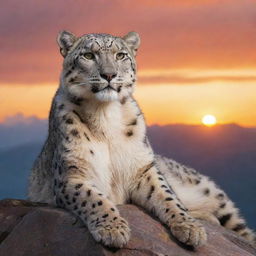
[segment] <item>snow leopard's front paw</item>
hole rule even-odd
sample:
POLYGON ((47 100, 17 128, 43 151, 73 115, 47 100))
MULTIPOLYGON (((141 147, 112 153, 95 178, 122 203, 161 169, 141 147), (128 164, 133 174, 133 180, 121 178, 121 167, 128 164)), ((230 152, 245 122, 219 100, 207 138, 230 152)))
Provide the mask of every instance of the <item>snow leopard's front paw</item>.
POLYGON ((174 221, 170 226, 170 228, 172 233, 175 237, 177 239, 181 242, 185 244, 190 246, 197 247, 202 245, 206 243, 207 239, 207 235, 204 227, 197 221, 193 219, 194 220, 190 220, 186 219, 188 220, 184 220, 174 221))
POLYGON ((102 242, 105 246, 112 247, 121 248, 128 243, 128 242, 130 238, 130 229, 126 220, 119 216, 117 216, 110 219, 96 224, 94 228, 90 229, 91 233, 96 241, 98 242, 102 242))

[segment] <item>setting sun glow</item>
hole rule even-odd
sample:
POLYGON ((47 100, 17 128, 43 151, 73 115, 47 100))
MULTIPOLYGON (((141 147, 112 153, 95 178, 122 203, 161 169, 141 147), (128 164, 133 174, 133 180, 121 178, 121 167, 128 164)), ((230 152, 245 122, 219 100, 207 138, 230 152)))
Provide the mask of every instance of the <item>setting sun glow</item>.
POLYGON ((47 119, 51 106, 51 102, 58 87, 63 58, 60 53, 55 39, 59 30, 67 29, 79 36, 89 33, 105 33, 123 37, 132 27, 141 35, 141 45, 137 54, 138 77, 134 96, 144 114, 147 125, 201 125, 205 127, 214 127, 217 118, 217 125, 234 124, 244 127, 256 127, 256 37, 255 28, 252 24, 255 19, 255 1, 247 0, 230 0, 226 1, 208 0, 179 0, 167 1, 163 0, 117 1, 113 4, 103 0, 96 1, 88 0, 91 8, 87 8, 85 1, 78 1, 71 8, 67 5, 60 4, 61 0, 51 1, 29 1, 29 10, 22 0, 13 0, 11 5, 8 1, 3 1, 0 10, 1 24, 5 24, 6 34, 1 40, 0 63, 0 125, 9 122, 10 118, 19 119, 22 114, 28 121, 31 116, 41 119, 47 119), (51 11, 45 11, 43 20, 36 17, 49 7, 51 11), (65 19, 66 13, 68 13, 69 20, 65 19), (142 21, 147 20, 147 27, 142 21), (13 76, 14 67, 18 67, 15 72, 13 76), (14 11, 15 4, 15 15, 11 15, 14 11))
POLYGON ((216 120, 215 116, 211 115, 205 115, 202 119, 202 123, 206 126, 212 126, 216 124, 216 120))

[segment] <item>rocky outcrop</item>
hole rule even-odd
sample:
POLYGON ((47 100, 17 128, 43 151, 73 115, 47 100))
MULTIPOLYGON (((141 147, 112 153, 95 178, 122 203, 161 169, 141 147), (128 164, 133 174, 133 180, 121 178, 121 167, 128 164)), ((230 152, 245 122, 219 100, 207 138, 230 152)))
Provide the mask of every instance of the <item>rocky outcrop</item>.
POLYGON ((28 201, 7 199, 0 201, 0 256, 7 256, 83 256, 98 256, 125 255, 129 256, 134 255, 141 256, 145 255, 160 256, 187 256, 191 255, 214 256, 248 256, 256 255, 256 250, 245 241, 234 233, 218 226, 204 223, 208 234, 208 244, 194 251, 189 248, 185 248, 175 242, 165 227, 138 207, 131 205, 118 206, 122 215, 129 221, 132 232, 132 236, 130 242, 122 249, 111 249, 103 247, 100 243, 96 243, 84 225, 72 215, 62 209, 52 208, 44 204, 32 203, 28 201))

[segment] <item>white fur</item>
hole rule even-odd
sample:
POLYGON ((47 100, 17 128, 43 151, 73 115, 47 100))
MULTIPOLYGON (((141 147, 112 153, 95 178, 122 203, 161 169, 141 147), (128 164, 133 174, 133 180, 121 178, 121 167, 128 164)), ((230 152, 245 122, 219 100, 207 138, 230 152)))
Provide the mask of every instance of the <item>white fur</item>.
POLYGON ((118 96, 117 92, 111 89, 105 89, 95 94, 96 99, 103 102, 115 101, 118 100, 118 96))

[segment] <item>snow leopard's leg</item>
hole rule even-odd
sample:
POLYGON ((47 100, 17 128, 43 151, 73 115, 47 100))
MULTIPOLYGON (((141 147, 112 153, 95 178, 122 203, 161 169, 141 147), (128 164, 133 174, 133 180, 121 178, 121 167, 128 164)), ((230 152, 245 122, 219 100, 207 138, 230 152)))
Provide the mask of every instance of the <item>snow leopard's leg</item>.
POLYGON ((54 175, 54 182, 53 186, 55 200, 57 205, 72 212, 82 220, 87 226, 96 241, 101 241, 105 246, 122 247, 128 242, 130 235, 130 230, 126 221, 120 215, 118 210, 113 203, 106 197, 109 195, 103 193, 104 189, 96 182, 100 179, 95 172, 95 165, 92 164, 94 152, 91 150, 92 146, 92 138, 90 139, 85 131, 87 131, 81 117, 77 111, 66 112, 62 105, 58 114, 58 121, 55 126, 59 133, 59 141, 55 150, 52 167, 54 175))
POLYGON ((197 220, 190 216, 186 208, 181 202, 170 186, 169 186, 164 177, 155 166, 154 161, 138 171, 133 183, 133 186, 131 190, 131 200, 136 204, 140 205, 149 211, 153 212, 160 220, 170 228, 172 234, 181 242, 194 247, 202 245, 206 242, 207 236, 204 228, 197 220))
POLYGON ((96 187, 93 182, 87 179, 84 170, 79 168, 76 163, 69 162, 67 167, 68 171, 68 174, 61 176, 55 180, 55 185, 56 201, 57 205, 70 211, 80 218, 87 226, 96 241, 101 242, 107 246, 112 246, 120 248, 124 246, 128 242, 130 235, 130 230, 126 221, 126 220, 121 217, 118 210, 112 202, 103 195, 99 188, 96 187))
POLYGON ((173 188, 181 200, 188 209, 190 214, 191 215, 196 218, 220 224, 225 227, 237 233, 249 241, 252 245, 256 246, 256 235, 252 230, 248 228, 244 219, 239 213, 239 211, 228 197, 223 190, 222 190, 211 180, 206 176, 202 175, 193 169, 180 164, 170 159, 161 157, 158 161, 158 166, 168 182, 173 188))

